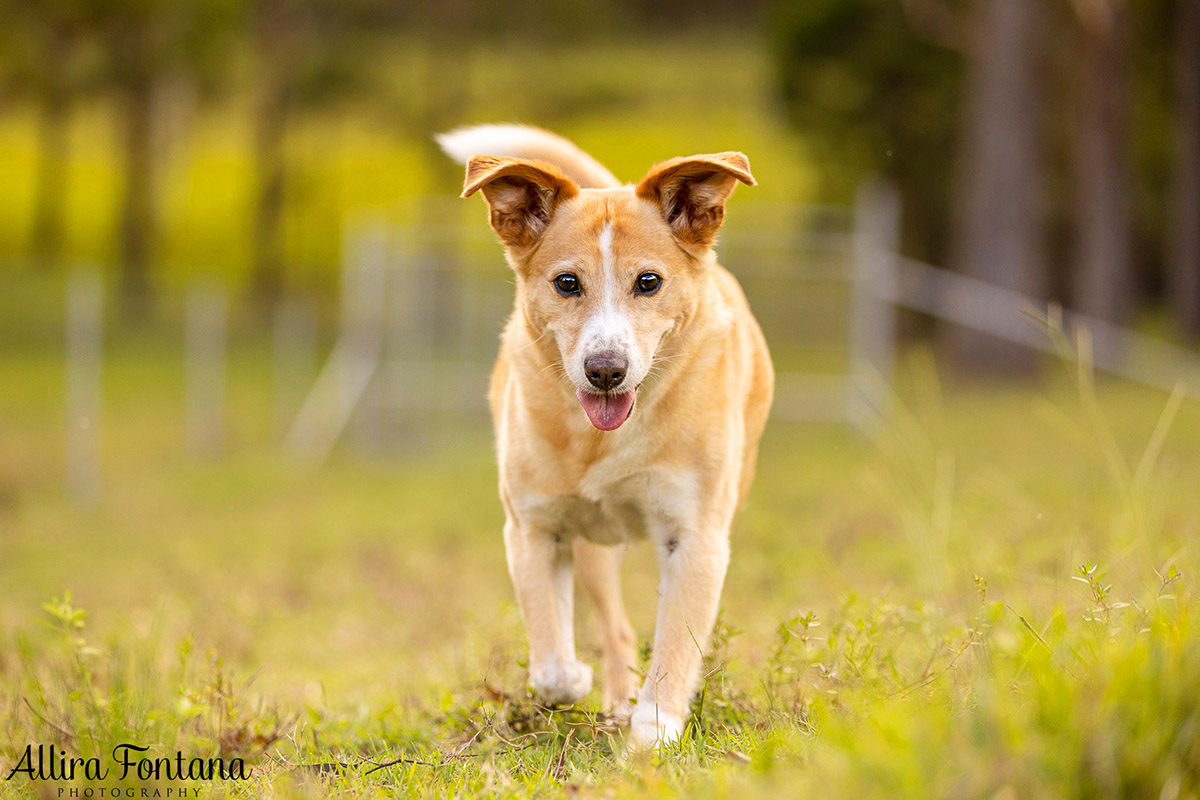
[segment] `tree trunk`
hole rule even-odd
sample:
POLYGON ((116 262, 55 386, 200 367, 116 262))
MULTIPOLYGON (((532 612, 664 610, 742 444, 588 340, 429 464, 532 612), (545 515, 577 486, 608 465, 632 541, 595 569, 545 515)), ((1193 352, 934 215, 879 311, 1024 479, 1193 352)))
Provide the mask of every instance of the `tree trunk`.
POLYGON ((1075 151, 1076 169, 1074 304, 1079 310, 1118 325, 1127 321, 1133 306, 1136 286, 1133 273, 1128 134, 1126 121, 1127 89, 1128 28, 1123 0, 1076 0, 1080 25, 1079 92, 1075 151))
POLYGON ((255 299, 268 310, 273 309, 283 290, 285 282, 282 218, 284 204, 285 166, 284 144, 287 124, 288 103, 285 98, 286 86, 276 85, 263 88, 264 96, 260 101, 256 116, 255 157, 258 176, 258 189, 255 206, 252 291, 255 299))
POLYGON ((68 33, 60 29, 53 36, 45 55, 43 91, 38 122, 38 136, 39 140, 35 206, 31 240, 33 254, 36 265, 44 272, 56 267, 60 259, 63 235, 63 219, 65 200, 70 100, 64 72, 70 44, 68 33))
POLYGON ((32 230, 32 249, 36 265, 44 272, 55 268, 60 260, 63 235, 63 220, 66 186, 66 169, 68 142, 69 103, 65 92, 59 87, 50 87, 43 99, 38 122, 39 151, 38 156, 35 209, 32 230))
POLYGON ((285 287, 284 240, 282 223, 284 207, 286 178, 285 140, 292 100, 292 74, 305 22, 297 5, 289 0, 260 0, 255 5, 256 56, 259 64, 258 98, 255 113, 255 156, 258 185, 255 207, 251 290, 253 298, 268 311, 273 310, 285 287))
MULTIPOLYGON (((1041 76, 1043 72, 1042 0, 979 0, 975 9, 970 72, 967 83, 966 114, 960 158, 957 210, 951 248, 951 262, 964 274, 1038 298, 1044 297, 1046 283, 1043 234, 1041 111, 1041 76)), ((1012 372, 1030 372, 1036 363, 1031 350, 964 328, 950 330, 950 343, 955 361, 964 369, 1012 372)))
POLYGON ((1177 48, 1177 149, 1172 202, 1172 222, 1169 245, 1170 259, 1168 281, 1171 307, 1182 331, 1191 338, 1200 338, 1200 3, 1196 0, 1181 0, 1178 4, 1177 32, 1179 37, 1177 48))
POLYGON ((130 318, 141 319, 148 313, 151 297, 149 278, 149 265, 155 228, 153 126, 154 121, 153 82, 148 75, 127 85, 124 109, 125 120, 124 191, 120 224, 121 291, 125 311, 130 318))

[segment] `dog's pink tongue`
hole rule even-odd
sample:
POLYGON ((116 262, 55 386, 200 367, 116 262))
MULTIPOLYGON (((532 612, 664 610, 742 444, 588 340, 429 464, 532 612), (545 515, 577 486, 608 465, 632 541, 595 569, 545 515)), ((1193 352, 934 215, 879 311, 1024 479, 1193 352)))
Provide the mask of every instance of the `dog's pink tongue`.
POLYGON ((635 397, 635 392, 631 391, 615 394, 594 394, 577 389, 577 397, 595 428, 605 431, 611 431, 619 428, 628 417, 633 405, 635 397))

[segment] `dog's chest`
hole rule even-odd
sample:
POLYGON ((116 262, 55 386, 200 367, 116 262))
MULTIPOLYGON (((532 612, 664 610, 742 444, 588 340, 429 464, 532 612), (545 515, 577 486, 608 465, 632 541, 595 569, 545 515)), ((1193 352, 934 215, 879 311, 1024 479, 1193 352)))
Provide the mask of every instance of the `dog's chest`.
POLYGON ((641 503, 634 499, 613 497, 597 501, 578 495, 567 495, 556 498, 547 505, 545 512, 556 522, 555 527, 569 534, 579 535, 594 543, 612 545, 644 539, 647 533, 647 523, 645 511, 641 503))
POLYGON ((651 474, 643 472, 617 474, 589 471, 585 479, 580 481, 573 492, 545 499, 539 510, 545 522, 598 544, 616 544, 644 539, 652 525, 653 504, 651 500, 655 482, 651 474))
POLYGON ((528 499, 523 505, 526 516, 535 516, 540 526, 570 535, 579 535, 597 544, 613 545, 666 535, 674 524, 689 517, 686 509, 695 501, 694 478, 661 468, 631 468, 619 461, 599 462, 590 469, 572 492, 528 499))

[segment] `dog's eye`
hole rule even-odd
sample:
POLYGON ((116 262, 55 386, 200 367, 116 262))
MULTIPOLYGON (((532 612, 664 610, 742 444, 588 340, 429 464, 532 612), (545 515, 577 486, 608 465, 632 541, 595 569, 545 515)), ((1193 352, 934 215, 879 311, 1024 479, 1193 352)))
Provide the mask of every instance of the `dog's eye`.
POLYGON ((580 283, 576 275, 569 273, 561 273, 555 277, 553 282, 555 287, 560 294, 564 296, 578 296, 581 292, 580 283))
POLYGON ((652 272, 644 272, 638 276, 635 286, 636 293, 644 295, 650 295, 656 293, 660 288, 662 281, 661 277, 657 274, 652 272))

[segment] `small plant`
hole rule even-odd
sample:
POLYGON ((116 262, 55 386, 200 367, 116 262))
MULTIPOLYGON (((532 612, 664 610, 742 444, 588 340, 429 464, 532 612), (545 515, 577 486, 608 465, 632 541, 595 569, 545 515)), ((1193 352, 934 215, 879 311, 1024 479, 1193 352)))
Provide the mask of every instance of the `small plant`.
POLYGON ((722 735, 735 732, 747 724, 749 701, 729 674, 730 643, 742 633, 719 617, 715 625, 708 650, 703 659, 704 674, 700 689, 693 702, 692 713, 687 725, 688 732, 695 742, 701 743, 705 735, 722 735))
POLYGON ((110 705, 96 687, 93 663, 104 655, 102 650, 90 644, 83 635, 88 617, 87 611, 74 605, 71 592, 67 591, 61 596, 41 605, 48 617, 40 620, 44 625, 57 633, 65 651, 68 664, 56 664, 52 672, 65 695, 66 709, 74 719, 58 723, 51 720, 55 714, 47 699, 44 686, 37 680, 35 672, 27 668, 27 673, 39 686, 34 695, 39 701, 39 707, 35 708, 26 697, 28 707, 38 720, 51 728, 65 740, 90 753, 96 752, 100 745, 100 732, 111 725, 110 705))
POLYGON ((1108 625, 1112 620, 1113 611, 1126 607, 1128 603, 1115 603, 1110 601, 1111 585, 1104 583, 1106 574, 1100 570, 1095 563, 1088 561, 1076 568, 1076 573, 1072 578, 1088 586, 1091 594, 1092 607, 1084 618, 1089 621, 1103 625, 1108 625))

